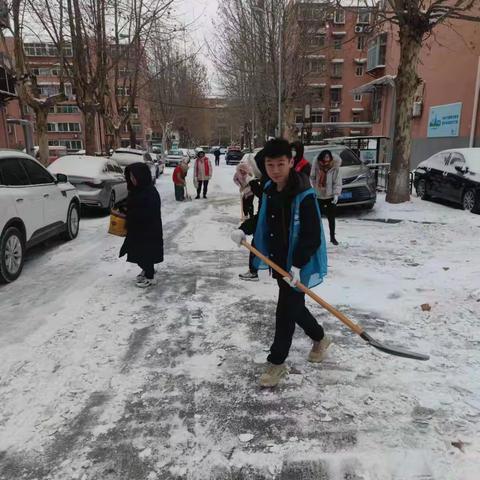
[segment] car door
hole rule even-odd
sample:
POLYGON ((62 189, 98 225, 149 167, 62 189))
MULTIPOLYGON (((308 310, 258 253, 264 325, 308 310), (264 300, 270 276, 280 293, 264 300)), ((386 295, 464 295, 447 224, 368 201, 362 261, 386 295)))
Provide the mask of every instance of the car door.
POLYGON ((29 177, 32 188, 37 189, 42 195, 44 202, 44 219, 46 227, 59 225, 61 223, 66 223, 67 219, 68 203, 68 199, 58 186, 54 177, 42 166, 33 160, 24 157, 21 161, 29 177))
POLYGON ((0 158, 0 176, 2 180, 3 187, 7 189, 11 198, 15 205, 16 212, 16 216, 24 223, 26 231, 26 240, 28 241, 45 226, 44 219, 44 203, 43 192, 31 186, 29 177, 19 158, 0 158))
POLYGON ((446 185, 445 174, 450 156, 450 152, 440 152, 429 159, 426 168, 427 175, 426 175, 429 193, 440 198, 446 198, 446 185))
POLYGON ((461 203, 465 185, 466 183, 464 171, 457 170, 457 167, 463 170, 466 166, 466 161, 463 155, 458 152, 453 152, 450 158, 445 180, 446 180, 449 199, 457 203, 461 203))

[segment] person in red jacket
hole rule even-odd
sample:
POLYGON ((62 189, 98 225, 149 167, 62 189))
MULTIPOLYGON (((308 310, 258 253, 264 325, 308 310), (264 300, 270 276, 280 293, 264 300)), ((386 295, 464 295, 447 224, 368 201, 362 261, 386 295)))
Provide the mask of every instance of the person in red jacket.
POLYGON ((291 144, 291 148, 295 151, 294 164, 294 168, 297 173, 302 173, 310 177, 311 171, 311 165, 309 161, 304 158, 304 145, 299 141, 298 141, 291 144))
POLYGON ((182 161, 174 170, 172 178, 174 183, 175 195, 175 199, 178 201, 184 201, 185 199, 186 176, 188 171, 188 166, 187 162, 182 161))

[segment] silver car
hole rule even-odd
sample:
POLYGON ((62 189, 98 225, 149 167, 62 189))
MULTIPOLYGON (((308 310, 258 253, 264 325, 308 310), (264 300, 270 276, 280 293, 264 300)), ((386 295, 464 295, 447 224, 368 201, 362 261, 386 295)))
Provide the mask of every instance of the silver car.
POLYGON ((170 150, 167 154, 165 162, 167 167, 171 167, 172 166, 176 167, 178 165, 183 161, 187 161, 188 163, 189 159, 188 154, 185 153, 181 150, 170 150))
POLYGON ((154 162, 154 155, 156 158, 156 154, 147 152, 143 150, 128 148, 119 148, 113 152, 110 158, 115 161, 121 166, 123 170, 129 165, 136 163, 145 163, 149 167, 152 177, 154 183, 160 174, 159 166, 154 162))
POLYGON ((47 169, 53 174, 63 174, 67 176, 70 183, 76 187, 80 198, 80 201, 83 206, 94 207, 109 210, 114 207, 116 203, 125 199, 128 193, 126 182, 122 168, 114 161, 105 157, 95 157, 83 155, 69 155, 60 158, 53 162, 47 169))
POLYGON ((343 187, 341 196, 339 197, 338 206, 361 206, 368 209, 372 209, 376 201, 376 185, 375 174, 366 164, 362 162, 354 152, 345 146, 337 145, 321 145, 317 146, 306 146, 304 156, 312 165, 313 162, 323 150, 330 150, 335 159, 341 159, 341 171, 343 182, 343 187))

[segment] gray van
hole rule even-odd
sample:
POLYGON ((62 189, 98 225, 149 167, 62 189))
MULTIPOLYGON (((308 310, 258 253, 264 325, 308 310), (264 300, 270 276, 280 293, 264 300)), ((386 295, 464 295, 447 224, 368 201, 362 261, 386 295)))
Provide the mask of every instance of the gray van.
POLYGON ((345 146, 332 144, 334 145, 326 145, 306 146, 304 156, 312 165, 317 156, 324 150, 330 150, 335 158, 341 158, 341 171, 343 182, 343 187, 341 196, 339 197, 338 206, 361 206, 367 209, 372 209, 376 201, 376 182, 374 172, 364 163, 359 158, 354 152, 345 146))

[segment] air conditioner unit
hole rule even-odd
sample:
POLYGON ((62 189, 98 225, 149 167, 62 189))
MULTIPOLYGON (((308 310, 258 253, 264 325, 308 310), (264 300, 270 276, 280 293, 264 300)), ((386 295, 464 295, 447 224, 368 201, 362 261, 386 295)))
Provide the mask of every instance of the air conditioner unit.
POLYGON ((355 29, 355 33, 363 33, 364 29, 364 27, 359 25, 356 25, 354 31, 355 29))
POLYGON ((415 117, 421 117, 423 109, 423 102, 421 101, 417 101, 413 103, 412 116, 415 117))

